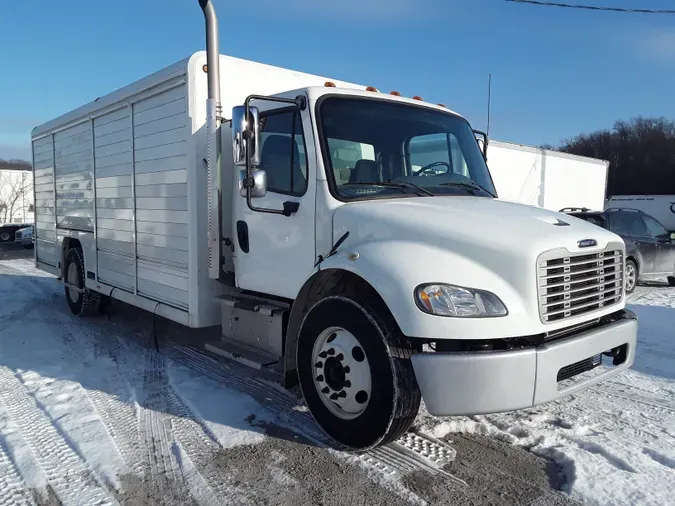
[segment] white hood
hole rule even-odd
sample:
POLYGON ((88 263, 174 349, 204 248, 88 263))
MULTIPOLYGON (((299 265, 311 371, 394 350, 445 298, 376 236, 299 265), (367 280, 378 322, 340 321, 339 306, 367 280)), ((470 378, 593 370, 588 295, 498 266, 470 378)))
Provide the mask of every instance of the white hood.
POLYGON ((604 229, 577 218, 535 207, 491 198, 452 196, 377 200, 349 204, 341 207, 336 213, 334 220, 334 231, 336 240, 344 231, 350 230, 350 241, 393 239, 398 240, 402 238, 431 244, 452 250, 460 254, 467 247, 467 254, 474 255, 483 251, 517 257, 538 255, 544 251, 565 246, 570 252, 580 251, 578 241, 585 239, 595 239, 600 250, 610 242, 621 241, 618 236, 604 229))
MULTIPOLYGON (((580 219, 531 206, 489 198, 468 196, 414 197, 349 203, 337 209, 334 216, 334 241, 349 230, 349 235, 341 250, 358 252, 362 268, 383 269, 399 280, 382 282, 383 291, 407 292, 409 298, 418 284, 430 282, 448 283, 491 291, 501 298, 509 310, 508 317, 481 322, 460 322, 456 319, 430 317, 429 324, 416 331, 418 336, 438 335, 446 330, 440 325, 453 325, 469 339, 469 334, 502 336, 506 335, 530 335, 577 323, 598 315, 589 315, 557 324, 544 325, 540 322, 537 287, 537 259, 543 252, 564 248, 571 253, 591 253, 603 250, 612 242, 614 248, 623 248, 623 242, 619 236, 580 219), (579 242, 588 239, 597 241, 597 246, 579 248, 579 242), (376 266, 367 267, 365 262, 374 262, 376 266), (487 330, 487 325, 499 325, 487 330)), ((402 302, 397 311, 401 312, 406 304, 402 302)), ((380 273, 376 279, 384 279, 386 274, 380 273)))

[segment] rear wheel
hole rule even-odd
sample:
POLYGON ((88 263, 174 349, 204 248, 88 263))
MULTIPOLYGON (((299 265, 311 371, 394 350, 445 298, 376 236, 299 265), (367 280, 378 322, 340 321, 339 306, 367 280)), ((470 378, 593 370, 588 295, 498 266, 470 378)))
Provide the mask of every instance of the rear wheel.
POLYGON ((10 232, 6 231, 2 231, 1 233, 0 231, 0 242, 9 242, 11 238, 11 236, 10 232))
POLYGON ((78 316, 88 316, 97 313, 100 303, 100 293, 85 288, 85 272, 84 257, 81 248, 71 248, 66 255, 66 267, 64 280, 66 284, 65 291, 67 302, 72 313, 78 316))
POLYGON ((638 269, 636 263, 631 259, 626 260, 625 283, 626 294, 630 294, 633 293, 637 285, 638 275, 638 269))
POLYGON ((301 327, 298 341, 297 364, 300 385, 307 405, 316 421, 331 438, 351 449, 363 450, 386 444, 397 439, 409 428, 418 412, 421 397, 410 358, 413 352, 412 347, 404 337, 389 314, 375 313, 371 305, 354 294, 328 296, 315 304, 309 311, 301 327))

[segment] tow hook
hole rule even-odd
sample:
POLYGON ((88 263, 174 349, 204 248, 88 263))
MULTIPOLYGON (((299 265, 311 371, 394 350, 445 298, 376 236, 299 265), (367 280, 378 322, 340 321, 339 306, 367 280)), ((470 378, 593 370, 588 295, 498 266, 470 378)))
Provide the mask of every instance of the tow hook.
POLYGON ((613 365, 616 366, 620 365, 626 361, 627 357, 627 345, 621 345, 610 350, 603 352, 603 356, 613 357, 613 365))

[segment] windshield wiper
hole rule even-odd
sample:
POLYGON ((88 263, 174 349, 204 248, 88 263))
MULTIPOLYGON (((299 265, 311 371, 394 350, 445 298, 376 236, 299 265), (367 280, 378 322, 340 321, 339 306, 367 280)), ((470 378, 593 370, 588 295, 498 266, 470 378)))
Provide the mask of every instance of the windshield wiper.
POLYGON ((388 187, 400 189, 405 188, 410 188, 422 193, 423 194, 429 196, 436 196, 432 192, 412 183, 401 181, 372 182, 364 181, 354 182, 346 183, 341 186, 358 185, 379 186, 384 187, 388 187))
POLYGON ((438 184, 438 186, 446 186, 463 187, 472 190, 481 190, 496 199, 496 196, 481 185, 473 181, 469 183, 465 182, 443 182, 438 184))

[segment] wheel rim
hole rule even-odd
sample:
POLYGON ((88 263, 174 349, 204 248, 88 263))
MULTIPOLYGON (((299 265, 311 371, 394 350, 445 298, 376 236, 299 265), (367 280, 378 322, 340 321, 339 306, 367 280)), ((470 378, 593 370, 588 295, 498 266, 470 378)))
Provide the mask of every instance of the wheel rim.
POLYGON ((9 233, 5 232, 2 232, 0 235, 0 239, 4 241, 8 241, 10 237, 9 233))
POLYGON ((347 420, 356 418, 364 412, 368 405, 371 395, 371 369, 363 348, 355 336, 345 329, 338 327, 331 327, 324 330, 317 339, 312 350, 313 376, 314 385, 322 401, 331 413, 340 418, 347 420))
POLYGON ((626 267, 626 290, 631 292, 634 288, 636 283, 636 271, 633 265, 629 263, 626 267))
MULTIPOLYGON (((75 263, 71 263, 68 268, 67 275, 67 281, 69 284, 79 288, 80 286, 80 278, 79 273, 77 267, 75 263)), ((80 293, 75 289, 69 286, 68 291, 71 300, 76 301, 80 293)))

